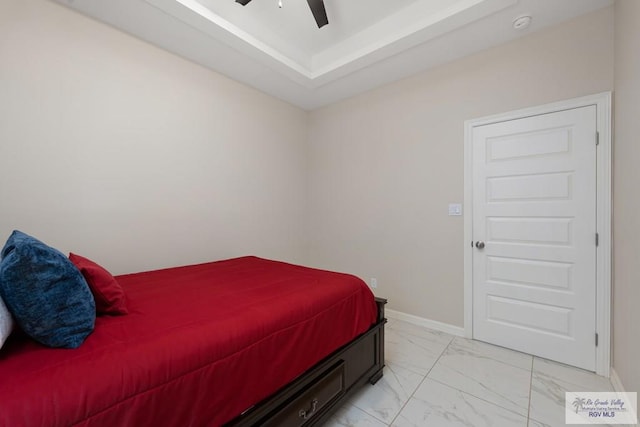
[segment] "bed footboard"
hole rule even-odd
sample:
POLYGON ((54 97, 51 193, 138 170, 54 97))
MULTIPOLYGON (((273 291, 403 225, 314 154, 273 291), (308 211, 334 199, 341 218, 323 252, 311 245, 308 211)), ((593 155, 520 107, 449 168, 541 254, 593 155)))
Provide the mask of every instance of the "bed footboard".
POLYGON ((323 423, 349 398, 359 389, 366 384, 374 384, 383 376, 384 358, 384 326, 386 322, 384 307, 388 300, 381 298, 375 298, 378 309, 377 322, 370 329, 317 364, 295 380, 270 397, 246 411, 226 426, 276 426, 280 427, 299 426, 310 426, 323 423))

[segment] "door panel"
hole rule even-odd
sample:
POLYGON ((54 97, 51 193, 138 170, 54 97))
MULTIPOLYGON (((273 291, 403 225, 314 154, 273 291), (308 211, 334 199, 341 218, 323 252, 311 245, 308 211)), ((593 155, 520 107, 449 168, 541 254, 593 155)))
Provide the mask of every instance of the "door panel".
POLYGON ((573 220, 569 218, 554 218, 522 217, 516 218, 512 217, 508 218, 502 217, 491 217, 487 219, 487 225, 486 240, 494 242, 507 242, 529 244, 570 245, 572 240, 573 220))
POLYGON ((532 260, 507 258, 499 257, 487 257, 487 280, 493 283, 498 283, 516 286, 522 286, 567 291, 571 290, 573 265, 570 263, 542 261, 532 260))
POLYGON ((473 133, 473 241, 484 241, 484 249, 473 249, 473 334, 474 338, 595 371, 596 218, 596 106, 590 106, 475 127, 473 133))
MULTIPOLYGON (((487 179, 487 201, 492 202, 514 202, 533 201, 556 200, 570 200, 571 196, 572 182, 572 174, 568 173, 539 173, 535 174, 512 176, 503 176, 487 179)), ((500 171, 496 171, 493 173, 500 173, 500 171)))
POLYGON ((506 298, 490 295, 487 300, 487 318, 491 321, 498 323, 502 323, 508 327, 516 325, 520 327, 528 329, 532 332, 546 334, 551 333, 567 337, 571 337, 571 325, 572 321, 571 310, 566 308, 529 302, 512 298, 506 298))

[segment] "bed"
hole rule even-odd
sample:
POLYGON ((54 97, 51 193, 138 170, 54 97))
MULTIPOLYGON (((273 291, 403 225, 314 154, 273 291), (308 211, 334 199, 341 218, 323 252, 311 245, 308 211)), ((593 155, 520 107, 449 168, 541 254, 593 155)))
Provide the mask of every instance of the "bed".
POLYGON ((13 333, 0 352, 0 426, 247 426, 254 425, 295 426, 320 424, 360 387, 381 378, 384 358, 384 299, 375 299, 364 282, 354 276, 309 268, 253 257, 242 258, 119 276, 115 277, 127 294, 128 315, 119 316, 97 316, 94 330, 78 349, 49 349, 18 333, 13 333))

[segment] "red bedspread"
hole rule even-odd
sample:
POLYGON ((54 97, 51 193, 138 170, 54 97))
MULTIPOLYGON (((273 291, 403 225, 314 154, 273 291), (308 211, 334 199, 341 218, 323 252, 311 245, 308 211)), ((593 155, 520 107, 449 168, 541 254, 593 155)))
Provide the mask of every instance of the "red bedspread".
POLYGON ((186 426, 221 425, 279 389, 329 354, 369 328, 376 319, 376 308, 372 294, 364 283, 354 276, 318 270, 252 257, 245 257, 224 261, 127 275, 116 277, 127 293, 130 315, 97 318, 95 330, 81 347, 74 350, 46 348, 24 337, 12 336, 0 351, 0 426, 186 426))

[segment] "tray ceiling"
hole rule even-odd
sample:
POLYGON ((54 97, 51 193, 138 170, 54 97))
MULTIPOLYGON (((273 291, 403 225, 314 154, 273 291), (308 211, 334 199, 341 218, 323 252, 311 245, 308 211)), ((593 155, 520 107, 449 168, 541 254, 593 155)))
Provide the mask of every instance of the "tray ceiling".
POLYGON ((282 0, 283 8, 278 8, 278 0, 254 0, 245 6, 230 0, 54 0, 188 59, 305 109, 317 108, 466 55, 509 41, 526 34, 611 4, 613 0, 324 0, 329 24, 319 29, 305 0, 282 0), (513 30, 513 20, 522 15, 533 16, 532 26, 523 30, 513 30))

